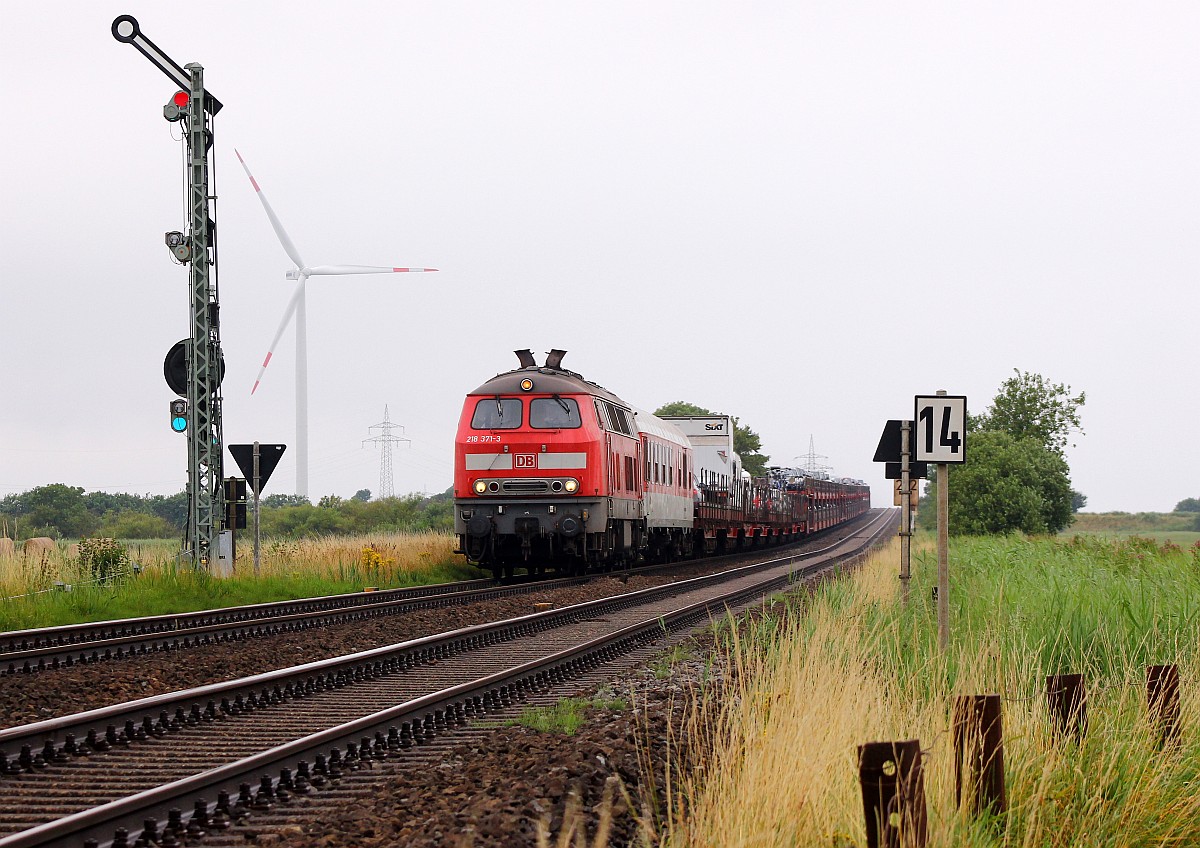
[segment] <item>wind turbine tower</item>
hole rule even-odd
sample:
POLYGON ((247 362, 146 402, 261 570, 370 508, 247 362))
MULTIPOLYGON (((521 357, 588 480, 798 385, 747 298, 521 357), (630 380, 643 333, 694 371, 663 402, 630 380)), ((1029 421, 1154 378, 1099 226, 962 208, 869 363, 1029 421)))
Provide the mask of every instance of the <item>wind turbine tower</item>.
POLYGON ((308 469, 307 324, 305 296, 305 285, 310 276, 332 276, 368 274, 430 272, 438 269, 415 267, 389 267, 346 265, 330 265, 308 266, 299 254, 241 155, 235 151, 265 211, 269 221, 284 251, 296 267, 286 273, 286 278, 298 281, 296 288, 285 309, 283 318, 271 343, 251 391, 252 396, 259 386, 278 342, 294 316, 296 328, 296 452, 297 474, 295 494, 308 497, 308 469))
POLYGON ((391 431, 398 430, 403 433, 403 426, 392 423, 390 419, 387 404, 385 410, 384 420, 380 423, 369 427, 369 432, 380 430, 380 435, 363 440, 363 445, 370 443, 379 445, 381 450, 380 490, 379 498, 389 498, 394 496, 393 483, 391 450, 393 445, 401 442, 410 443, 409 439, 396 435, 391 431))

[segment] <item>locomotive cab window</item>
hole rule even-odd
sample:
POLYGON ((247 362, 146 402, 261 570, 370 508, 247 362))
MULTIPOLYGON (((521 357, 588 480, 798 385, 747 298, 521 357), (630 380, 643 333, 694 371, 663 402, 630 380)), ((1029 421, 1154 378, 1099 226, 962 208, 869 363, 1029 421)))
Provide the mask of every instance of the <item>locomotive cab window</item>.
POLYGON ((530 404, 529 424, 532 428, 545 429, 573 429, 581 427, 582 423, 577 401, 571 398, 561 398, 556 396, 551 398, 534 398, 530 404))
POLYGON ((471 423, 472 429, 481 430, 504 429, 516 429, 522 426, 523 405, 520 398, 503 398, 495 397, 480 399, 476 404, 471 423))

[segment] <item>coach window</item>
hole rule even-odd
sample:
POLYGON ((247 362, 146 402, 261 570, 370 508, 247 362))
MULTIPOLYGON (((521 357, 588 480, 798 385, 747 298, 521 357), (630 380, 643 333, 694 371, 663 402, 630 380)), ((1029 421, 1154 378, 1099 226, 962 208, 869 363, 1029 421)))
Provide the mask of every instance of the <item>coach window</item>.
POLYGON ((546 429, 573 429, 581 427, 581 420, 577 402, 571 398, 561 398, 556 396, 551 398, 535 398, 531 401, 529 419, 531 428, 546 429))
POLYGON ((471 423, 472 428, 478 430, 503 429, 516 429, 522 426, 522 402, 520 398, 505 398, 495 397, 480 399, 476 404, 471 423))

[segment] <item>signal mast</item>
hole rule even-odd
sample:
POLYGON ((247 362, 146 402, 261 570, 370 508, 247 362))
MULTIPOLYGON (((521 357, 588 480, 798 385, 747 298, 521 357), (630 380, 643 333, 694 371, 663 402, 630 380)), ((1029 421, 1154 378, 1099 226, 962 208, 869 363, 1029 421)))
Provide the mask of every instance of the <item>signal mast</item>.
POLYGON ((137 20, 128 14, 115 18, 110 30, 117 41, 133 45, 181 89, 162 107, 165 119, 183 125, 187 156, 187 188, 188 232, 166 232, 166 244, 177 261, 189 265, 190 336, 169 351, 164 367, 168 385, 187 402, 171 401, 172 429, 188 435, 188 523, 182 556, 190 558, 196 569, 215 570, 225 509, 222 482, 223 445, 220 382, 224 365, 219 336, 219 303, 216 273, 216 228, 211 206, 216 200, 209 187, 209 156, 213 142, 212 119, 223 105, 203 87, 203 66, 192 62, 183 69, 141 33, 137 20))

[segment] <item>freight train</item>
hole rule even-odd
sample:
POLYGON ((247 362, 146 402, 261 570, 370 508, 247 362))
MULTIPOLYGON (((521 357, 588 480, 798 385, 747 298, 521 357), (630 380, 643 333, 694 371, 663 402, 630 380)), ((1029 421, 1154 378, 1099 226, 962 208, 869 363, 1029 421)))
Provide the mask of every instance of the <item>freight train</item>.
POLYGON ((534 575, 551 569, 567 573, 627 567, 641 561, 666 561, 793 541, 861 515, 870 508, 870 491, 862 481, 821 479, 797 469, 772 468, 766 477, 751 478, 734 449, 733 420, 724 415, 658 417, 633 407, 612 392, 561 366, 565 351, 555 349, 540 367, 529 350, 516 351, 521 367, 494 377, 467 395, 455 439, 454 520, 459 552, 500 579, 522 567, 534 575))

